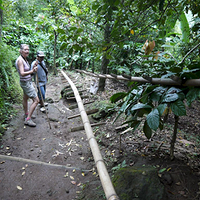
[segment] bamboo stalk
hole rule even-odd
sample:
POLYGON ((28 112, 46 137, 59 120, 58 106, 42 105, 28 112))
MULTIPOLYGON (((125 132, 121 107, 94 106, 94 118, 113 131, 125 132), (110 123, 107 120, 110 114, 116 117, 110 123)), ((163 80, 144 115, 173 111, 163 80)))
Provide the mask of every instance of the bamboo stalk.
MULTIPOLYGON (((186 81, 186 82, 182 84, 183 83, 175 81, 172 79, 168 78, 162 79, 164 78, 152 78, 151 83, 152 84, 168 85, 175 86, 200 86, 200 79, 190 79, 186 81)), ((78 71, 86 74, 92 76, 102 78, 116 79, 119 80, 130 81, 144 83, 149 83, 149 81, 141 77, 131 77, 127 78, 123 77, 126 75, 121 76, 121 75, 112 76, 114 75, 104 74, 103 75, 101 74, 97 75, 90 72, 89 73, 84 71, 85 70, 76 70, 78 71)))
MULTIPOLYGON (((93 109, 85 112, 89 115, 92 114, 93 114, 99 111, 99 109, 93 109)), ((78 114, 68 117, 68 121, 70 119, 76 118, 82 116, 79 114, 78 114)))
POLYGON ((119 198, 116 193, 111 181, 105 165, 98 146, 97 142, 93 133, 92 128, 89 121, 88 117, 86 113, 81 99, 77 89, 73 83, 65 73, 61 70, 61 72, 63 75, 68 81, 72 88, 74 92, 74 97, 75 95, 76 99, 81 116, 84 126, 86 133, 90 146, 95 162, 98 172, 104 192, 106 196, 107 200, 119 200, 119 198))
MULTIPOLYGON (((80 126, 72 128, 71 127, 71 132, 79 131, 84 130, 84 126, 80 126)), ((100 122, 102 123, 91 124, 91 127, 100 126, 101 125, 103 125, 107 124, 104 122, 100 122)))
POLYGON ((91 171, 89 170, 84 170, 79 168, 73 167, 69 167, 65 165, 60 165, 56 164, 46 163, 41 161, 37 161, 29 159, 22 158, 18 157, 8 156, 4 155, 0 155, 0 159, 9 160, 13 161, 22 162, 34 164, 48 166, 56 168, 72 169, 72 170, 74 169, 82 171, 91 171))
MULTIPOLYGON (((65 99, 67 100, 75 100, 76 99, 75 96, 73 97, 69 97, 65 99)), ((87 95, 84 95, 80 97, 84 98, 89 98, 89 96, 87 95)))
MULTIPOLYGON (((69 109, 73 109, 78 107, 78 105, 76 104, 71 106, 70 105, 69 109)), ((83 103, 84 105, 96 102, 94 101, 91 101, 83 103)))

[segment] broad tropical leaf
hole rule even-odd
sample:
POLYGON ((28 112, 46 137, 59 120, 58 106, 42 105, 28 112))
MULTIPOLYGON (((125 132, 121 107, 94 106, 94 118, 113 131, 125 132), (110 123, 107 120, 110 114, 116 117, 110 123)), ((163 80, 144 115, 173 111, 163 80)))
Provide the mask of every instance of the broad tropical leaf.
POLYGON ((184 11, 183 10, 180 16, 181 29, 182 33, 182 38, 183 42, 184 42, 188 43, 189 41, 190 30, 188 21, 185 15, 184 11))
POLYGON ((188 92, 186 96, 188 106, 189 105, 190 106, 193 101, 198 97, 200 96, 200 88, 194 88, 192 89, 188 92))
POLYGON ((179 97, 177 93, 172 93, 174 94, 169 94, 165 95, 162 101, 163 102, 172 102, 176 101, 179 97))
POLYGON ((180 101, 177 101, 173 103, 172 103, 170 107, 171 107, 171 109, 175 115, 179 116, 183 116, 186 115, 186 110, 185 106, 183 102, 179 100, 180 101))
POLYGON ((146 137, 149 139, 150 139, 152 135, 152 131, 150 127, 148 125, 146 120, 143 127, 143 132, 144 132, 146 137))
POLYGON ((157 129, 159 126, 159 121, 160 117, 159 116, 159 112, 157 108, 153 110, 147 115, 147 116, 146 120, 149 127, 154 130, 158 130, 157 129))
POLYGON ((111 97, 110 99, 112 103, 115 103, 121 99, 123 99, 127 94, 124 92, 120 92, 118 93, 117 93, 112 96, 111 97))
POLYGON ((151 106, 146 104, 139 103, 135 105, 131 108, 131 111, 133 111, 141 109, 151 109, 152 107, 151 106))
POLYGON ((159 112, 160 117, 164 112, 167 107, 167 104, 160 104, 157 108, 159 112))

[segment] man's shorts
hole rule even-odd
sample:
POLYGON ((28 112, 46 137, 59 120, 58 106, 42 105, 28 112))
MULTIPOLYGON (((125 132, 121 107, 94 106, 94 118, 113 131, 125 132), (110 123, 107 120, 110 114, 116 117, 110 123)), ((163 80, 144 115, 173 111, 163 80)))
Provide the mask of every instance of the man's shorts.
POLYGON ((33 81, 23 81, 25 82, 21 81, 20 82, 20 86, 22 87, 23 91, 29 98, 33 98, 33 99, 37 97, 37 94, 32 82, 33 81))

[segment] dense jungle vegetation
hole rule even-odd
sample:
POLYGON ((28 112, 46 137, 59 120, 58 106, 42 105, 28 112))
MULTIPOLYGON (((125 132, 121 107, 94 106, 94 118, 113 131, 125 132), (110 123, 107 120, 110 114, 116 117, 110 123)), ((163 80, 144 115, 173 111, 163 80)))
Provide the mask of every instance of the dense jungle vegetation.
MULTIPOLYGON (((42 1, 34 0, 0 0, 0 122, 0 134, 3 134, 9 120, 14 114, 13 103, 20 103, 22 92, 19 85, 18 76, 15 66, 15 61, 19 54, 20 44, 26 43, 30 45, 29 63, 34 60, 39 49, 46 53, 45 61, 52 74, 56 74, 59 67, 70 70, 77 69, 85 69, 104 74, 106 73, 121 74, 148 78, 170 78, 181 83, 179 87, 152 85, 150 80, 148 84, 130 83, 131 89, 128 93, 115 94, 111 99, 113 103, 119 103, 119 114, 125 113, 127 117, 127 123, 136 129, 144 118, 144 132, 149 139, 153 130, 162 129, 163 123, 163 113, 167 116, 170 110, 174 113, 177 123, 179 116, 185 115, 185 101, 189 105, 200 96, 199 87, 191 86, 182 87, 182 83, 184 83, 189 79, 199 79, 200 75, 200 17, 199 0, 118 0, 46 0, 42 1)), ((104 91, 105 79, 99 79, 99 90, 104 91)))

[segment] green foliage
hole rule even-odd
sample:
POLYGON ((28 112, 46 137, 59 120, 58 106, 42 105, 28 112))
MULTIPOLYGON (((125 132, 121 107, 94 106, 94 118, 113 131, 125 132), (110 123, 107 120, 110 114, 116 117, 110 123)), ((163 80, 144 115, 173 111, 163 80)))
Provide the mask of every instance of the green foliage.
POLYGON ((1 123, 0 128, 1 134, 5 129, 5 125, 8 119, 13 115, 14 111, 12 105, 17 102, 18 104, 20 101, 22 96, 22 92, 21 88, 19 84, 19 77, 17 72, 14 66, 14 62, 17 56, 8 46, 1 42, 0 45, 0 64, 1 62, 0 69, 0 117, 0 121, 1 123))
POLYGON ((192 88, 194 89, 183 87, 173 87, 153 86, 148 84, 133 87, 131 91, 127 93, 120 93, 114 94, 111 98, 111 102, 119 102, 120 108, 119 110, 120 114, 125 113, 127 117, 127 123, 132 127, 137 128, 138 122, 144 120, 144 126, 143 130, 148 139, 151 135, 151 129, 155 131, 159 128, 162 128, 163 121, 164 117, 170 110, 177 116, 182 116, 186 115, 186 111, 184 102, 187 100, 188 105, 191 105, 192 101, 196 100, 200 95, 200 88, 192 88))

